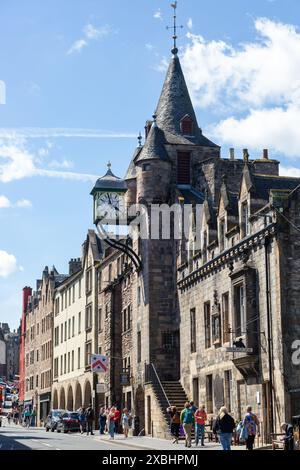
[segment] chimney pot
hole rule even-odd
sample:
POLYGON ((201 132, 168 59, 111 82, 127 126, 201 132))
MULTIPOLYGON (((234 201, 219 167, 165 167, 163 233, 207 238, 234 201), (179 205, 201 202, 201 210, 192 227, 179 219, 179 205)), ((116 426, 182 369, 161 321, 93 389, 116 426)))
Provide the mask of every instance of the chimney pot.
POLYGON ((235 158, 235 150, 234 148, 230 148, 229 153, 230 151, 230 160, 234 160, 235 158))
POLYGON ((264 149, 263 152, 263 158, 265 159, 269 159, 269 153, 268 149, 264 149))

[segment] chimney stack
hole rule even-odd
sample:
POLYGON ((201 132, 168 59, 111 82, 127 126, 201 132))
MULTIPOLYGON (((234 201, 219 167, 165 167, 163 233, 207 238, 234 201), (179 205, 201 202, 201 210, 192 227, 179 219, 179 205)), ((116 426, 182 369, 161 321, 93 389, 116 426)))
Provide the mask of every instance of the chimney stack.
POLYGON ((69 262, 69 275, 72 275, 81 270, 82 266, 81 262, 81 258, 77 258, 75 259, 71 259, 69 262))
POLYGON ((249 160, 249 154, 248 149, 243 149, 243 158, 245 162, 248 162, 249 160))
POLYGON ((230 155, 230 159, 232 162, 235 158, 235 150, 234 148, 230 148, 229 151, 230 155))
POLYGON ((268 160, 269 158, 269 153, 268 149, 264 149, 263 152, 263 159, 264 159, 268 160))

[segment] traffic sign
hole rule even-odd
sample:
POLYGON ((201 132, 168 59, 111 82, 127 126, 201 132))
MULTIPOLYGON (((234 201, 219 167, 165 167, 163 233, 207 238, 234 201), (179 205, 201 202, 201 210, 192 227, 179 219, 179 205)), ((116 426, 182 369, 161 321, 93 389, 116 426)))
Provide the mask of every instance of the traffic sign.
POLYGON ((253 348, 245 348, 231 347, 227 347, 226 350, 226 352, 237 353, 253 353, 253 348))

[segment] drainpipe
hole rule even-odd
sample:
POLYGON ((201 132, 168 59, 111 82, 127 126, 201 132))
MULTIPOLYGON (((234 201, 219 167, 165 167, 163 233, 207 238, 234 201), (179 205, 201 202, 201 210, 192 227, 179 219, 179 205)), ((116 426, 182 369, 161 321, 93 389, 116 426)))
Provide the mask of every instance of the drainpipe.
POLYGON ((268 349, 268 357, 269 373, 270 395, 270 429, 271 433, 274 433, 274 413, 273 390, 273 376, 272 353, 272 323, 271 318, 270 295, 270 276, 269 253, 268 248, 270 244, 270 240, 267 236, 264 240, 265 254, 265 262, 266 270, 265 268, 266 278, 266 291, 267 313, 267 327, 268 349))

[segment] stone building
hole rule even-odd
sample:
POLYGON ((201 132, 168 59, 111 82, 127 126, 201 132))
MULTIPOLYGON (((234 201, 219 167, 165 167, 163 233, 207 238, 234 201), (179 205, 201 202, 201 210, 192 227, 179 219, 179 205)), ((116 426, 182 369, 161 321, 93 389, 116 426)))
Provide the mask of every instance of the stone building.
POLYGON ((35 408, 38 422, 44 421, 50 408, 51 394, 53 346, 52 342, 53 332, 54 290, 66 276, 60 275, 54 267, 50 270, 46 266, 42 275, 42 279, 37 281, 36 289, 29 298, 25 316, 26 320, 25 347, 25 386, 24 407, 35 408))
POLYGON ((87 237, 82 250, 82 259, 70 260, 70 275, 56 288, 54 296, 54 339, 53 364, 52 407, 58 409, 76 410, 82 406, 87 407, 91 402, 95 408, 98 402, 96 395, 95 379, 91 371, 91 355, 98 351, 97 305, 98 301, 97 291, 98 287, 97 274, 97 267, 103 254, 100 241, 93 230, 89 230, 87 237))

